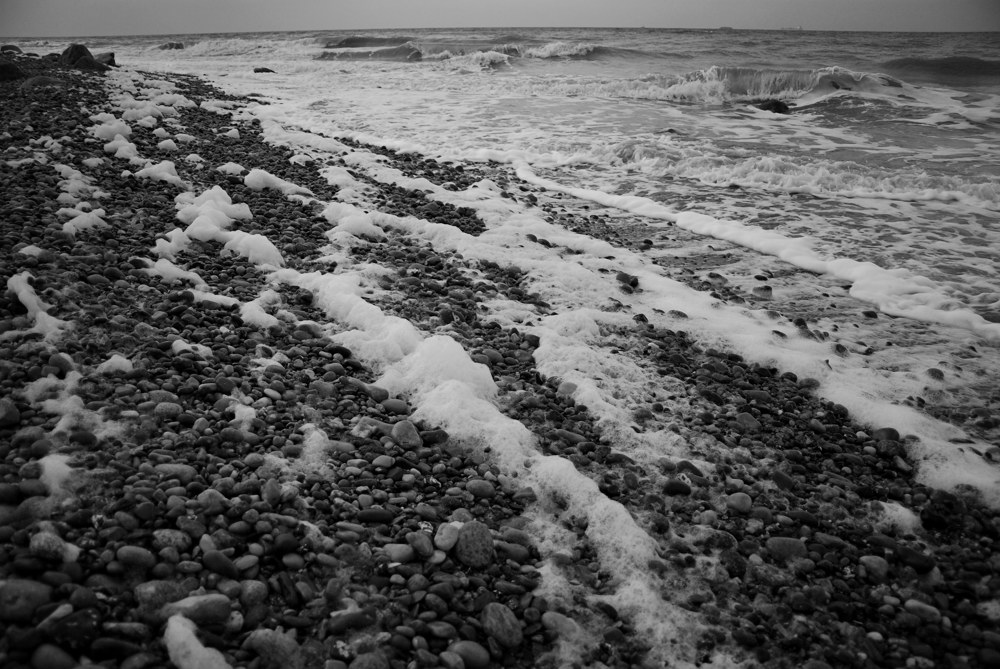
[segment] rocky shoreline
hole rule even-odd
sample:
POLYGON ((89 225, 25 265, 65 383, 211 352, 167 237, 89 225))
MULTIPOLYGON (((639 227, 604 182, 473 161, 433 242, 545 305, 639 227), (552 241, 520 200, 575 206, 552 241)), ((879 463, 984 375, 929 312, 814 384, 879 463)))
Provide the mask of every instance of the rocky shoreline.
MULTIPOLYGON (((525 484, 497 453, 498 444, 472 444, 417 416, 409 400, 378 385, 379 371, 333 337, 340 325, 307 282, 275 282, 247 254, 220 255, 220 241, 196 239, 174 256, 173 267, 198 275, 205 285, 155 269, 152 251, 178 227, 177 195, 220 187, 252 213, 233 228, 270 241, 288 272, 338 271, 325 256, 330 224, 321 207, 345 195, 325 169, 350 177, 355 203, 399 220, 419 219, 479 237, 487 228, 473 209, 447 204, 334 154, 324 163, 299 159, 242 110, 248 103, 191 76, 142 73, 123 102, 121 77, 79 71, 50 60, 17 58, 22 73, 56 80, 26 87, 19 79, 0 82, 4 194, 1 216, 6 291, 0 315, 0 665, 7 667, 280 667, 492 667, 565 666, 1000 667, 1000 516, 969 494, 937 492, 915 482, 904 439, 892 427, 870 431, 812 392, 814 382, 701 345, 681 330, 652 327, 643 315, 623 313, 620 325, 602 329, 597 347, 654 372, 659 386, 625 426, 607 425, 574 398, 572 386, 538 370, 539 337, 486 318, 484 302, 506 300, 544 317, 556 311, 532 289, 524 268, 469 258, 389 224, 361 244, 341 248, 340 264, 382 266, 383 289, 365 297, 368 304, 422 332, 445 334, 493 374, 499 411, 531 435, 539 448, 624 510, 652 547, 643 568, 656 600, 685 619, 672 648, 630 607, 610 604, 625 587, 599 516, 559 491, 525 484), (686 445, 689 458, 635 459, 616 430, 666 429, 686 445), (563 545, 537 541, 538 525, 558 526, 563 545), (119 121, 131 124, 126 143, 99 134, 119 121), (160 110, 158 122, 147 125, 131 109, 160 110), (251 169, 278 178, 257 188, 251 169)), ((373 154, 381 166, 457 193, 487 178, 512 202, 537 208, 556 224, 622 248, 646 243, 567 198, 526 185, 501 165, 450 165, 340 139, 347 152, 373 154)), ((642 289, 628 274, 614 277, 624 294, 642 289)))

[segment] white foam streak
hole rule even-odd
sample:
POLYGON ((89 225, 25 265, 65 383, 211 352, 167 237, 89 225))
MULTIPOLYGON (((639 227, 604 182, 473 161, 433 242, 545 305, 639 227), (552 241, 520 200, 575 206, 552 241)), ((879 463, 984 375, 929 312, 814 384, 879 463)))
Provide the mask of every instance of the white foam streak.
POLYGON ((593 190, 565 186, 551 180, 540 178, 526 165, 517 166, 517 176, 530 183, 647 217, 670 222, 689 231, 727 241, 776 257, 808 271, 833 276, 852 283, 851 295, 873 304, 887 314, 966 329, 991 342, 1000 342, 1000 324, 989 322, 968 308, 951 308, 955 301, 941 286, 930 280, 904 269, 885 269, 872 263, 843 258, 824 258, 811 248, 813 243, 808 238, 791 238, 777 232, 688 211, 677 212, 651 199, 638 196, 615 195, 593 190))

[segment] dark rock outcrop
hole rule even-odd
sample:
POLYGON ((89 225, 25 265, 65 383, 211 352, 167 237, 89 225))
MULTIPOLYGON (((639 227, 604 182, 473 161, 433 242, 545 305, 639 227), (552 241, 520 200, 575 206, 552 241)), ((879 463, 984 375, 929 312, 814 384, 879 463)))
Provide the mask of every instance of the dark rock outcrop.
POLYGON ((774 99, 760 101, 755 105, 757 108, 779 114, 790 114, 790 108, 788 104, 780 100, 774 99))
POLYGON ((0 60, 0 81, 10 81, 24 78, 27 76, 24 71, 13 62, 6 60, 0 60))
POLYGON ((114 52, 105 52, 94 55, 94 59, 99 63, 111 67, 119 67, 115 60, 115 56, 114 52))
POLYGON ((83 70, 100 71, 105 71, 111 68, 106 65, 98 62, 86 46, 79 44, 72 44, 63 51, 58 60, 60 64, 83 70))
POLYGON ((7 44, 0 46, 0 53, 9 54, 21 54, 24 52, 18 46, 10 44, 7 44))
POLYGON ((255 67, 254 69, 254 73, 274 73, 275 71, 267 67, 255 67))
POLYGON ((159 46, 159 49, 164 50, 177 50, 184 49, 185 47, 184 43, 180 42, 167 42, 159 46))

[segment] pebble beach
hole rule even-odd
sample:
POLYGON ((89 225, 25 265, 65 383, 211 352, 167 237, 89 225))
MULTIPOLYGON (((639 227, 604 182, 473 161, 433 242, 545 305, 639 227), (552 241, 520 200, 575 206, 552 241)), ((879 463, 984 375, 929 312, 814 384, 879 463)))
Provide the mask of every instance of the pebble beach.
MULTIPOLYGON (((916 479, 919 463, 901 425, 867 425, 816 392, 818 382, 703 342, 686 331, 684 310, 671 311, 671 328, 628 308, 628 296, 644 291, 644 278, 614 266, 618 255, 664 242, 637 217, 624 222, 593 211, 591 203, 523 179, 507 164, 442 162, 347 138, 313 137, 318 156, 304 157, 247 108, 265 101, 236 96, 194 76, 75 66, 10 51, 6 59, 20 73, 0 82, 0 227, 4 292, 0 311, 0 668, 365 669, 536 667, 1000 668, 1000 512, 972 488, 935 489, 916 479), (558 252, 568 265, 599 248, 607 268, 600 277, 621 301, 588 305, 609 315, 596 325, 573 320, 544 291, 514 249, 496 249, 491 232, 496 211, 473 196, 488 189, 512 211, 530 211, 554 232, 526 234, 524 243, 558 252), (597 407, 605 400, 558 374, 563 334, 586 327, 591 356, 608 359, 608 389, 625 364, 649 376, 649 394, 619 414, 597 407), (656 430, 671 447, 656 458, 631 449, 631 437, 656 430), (489 317, 500 305, 522 325, 489 317)), ((764 291, 742 293, 694 256, 665 270, 689 288, 723 302, 767 300, 764 291)), ((674 244, 695 235, 674 228, 674 244)))

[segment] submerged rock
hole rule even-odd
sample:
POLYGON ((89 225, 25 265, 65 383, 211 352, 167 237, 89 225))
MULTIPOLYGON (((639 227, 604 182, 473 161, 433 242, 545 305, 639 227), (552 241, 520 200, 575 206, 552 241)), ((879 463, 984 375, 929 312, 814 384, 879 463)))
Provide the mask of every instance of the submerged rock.
POLYGON ((790 114, 790 108, 788 104, 780 100, 774 99, 759 102, 755 106, 762 110, 780 114, 790 114))

